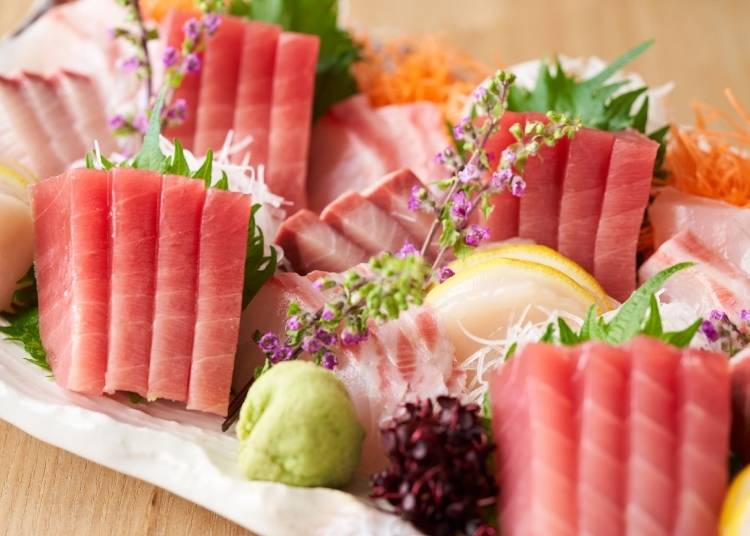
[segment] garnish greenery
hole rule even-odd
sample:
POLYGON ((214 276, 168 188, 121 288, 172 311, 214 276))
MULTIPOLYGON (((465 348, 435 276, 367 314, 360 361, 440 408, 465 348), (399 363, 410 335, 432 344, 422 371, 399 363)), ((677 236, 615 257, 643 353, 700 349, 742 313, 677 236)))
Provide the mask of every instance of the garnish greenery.
MULTIPOLYGON (((555 110, 579 117, 585 126, 608 131, 617 131, 630 128, 646 134, 649 98, 646 96, 636 111, 632 110, 636 100, 647 91, 647 87, 640 87, 614 96, 628 81, 608 82, 615 73, 653 45, 653 39, 642 43, 626 52, 591 78, 584 80, 579 80, 565 73, 558 58, 555 62, 554 73, 547 61, 541 61, 536 86, 531 90, 513 86, 508 97, 509 110, 546 112, 548 110, 555 110)), ((669 129, 668 125, 646 135, 660 144, 654 170, 660 170, 666 149, 665 136, 669 129)))
POLYGON ((0 326, 0 333, 4 334, 8 340, 20 343, 29 356, 24 359, 51 373, 51 368, 47 360, 39 332, 38 315, 38 307, 33 307, 17 313, 4 314, 5 319, 9 322, 9 326, 0 326))
POLYGON ((615 345, 623 343, 641 334, 656 338, 679 348, 688 346, 704 320, 700 318, 682 330, 665 332, 663 327, 657 299, 655 293, 662 288, 667 279, 677 272, 695 265, 689 261, 668 268, 656 274, 635 291, 627 301, 623 303, 613 318, 608 321, 596 314, 596 306, 591 306, 580 330, 576 333, 562 318, 558 318, 556 324, 549 323, 541 342, 558 342, 563 345, 575 345, 586 341, 597 340, 615 345))
POLYGON ((229 13, 279 25, 285 30, 313 34, 320 37, 320 49, 317 67, 314 108, 314 118, 323 115, 332 105, 357 92, 356 82, 350 72, 350 65, 358 60, 360 55, 360 47, 345 30, 338 27, 338 0, 232 0, 228 8, 229 13))

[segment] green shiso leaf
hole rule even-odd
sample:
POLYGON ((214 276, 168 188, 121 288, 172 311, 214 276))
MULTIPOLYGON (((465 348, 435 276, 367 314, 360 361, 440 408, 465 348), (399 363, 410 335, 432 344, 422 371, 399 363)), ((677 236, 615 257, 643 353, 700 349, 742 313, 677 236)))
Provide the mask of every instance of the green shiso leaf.
POLYGON ((320 117, 335 103, 357 92, 357 86, 350 72, 350 65, 359 58, 360 48, 346 31, 338 27, 338 0, 231 0, 228 11, 232 14, 279 25, 285 30, 317 35, 320 39, 320 48, 316 74, 314 117, 320 117))
POLYGON ((661 340, 679 348, 683 348, 689 345, 695 335, 699 329, 704 319, 699 318, 692 324, 680 331, 668 332, 662 334, 660 338, 661 340))
POLYGON ((569 326, 562 318, 558 318, 558 327, 559 333, 560 343, 564 345, 574 345, 579 342, 579 338, 569 326))
POLYGON ((38 308, 34 307, 22 312, 4 315, 10 325, 0 327, 0 333, 4 334, 8 340, 16 342, 22 345, 28 355, 25 359, 45 370, 51 372, 51 368, 47 360, 45 351, 42 345, 39 332, 38 313, 38 308))
POLYGON ((226 173, 227 172, 222 171, 222 175, 220 180, 213 186, 216 189, 227 191, 229 190, 229 186, 228 177, 226 173))
MULTIPOLYGON (((552 69, 547 61, 540 61, 537 85, 531 91, 514 85, 509 89, 508 108, 514 111, 528 111, 545 112, 553 110, 580 117, 585 126, 608 131, 617 131, 631 128, 645 134, 648 115, 648 99, 634 112, 633 107, 637 99, 648 90, 645 86, 613 96, 626 82, 622 81, 607 83, 609 79, 619 70, 653 45, 654 40, 648 40, 626 52, 591 78, 584 80, 578 80, 564 71, 558 59, 552 69)), ((664 127, 650 134, 649 137, 660 144, 659 154, 654 169, 659 170, 663 161, 663 153, 665 149, 665 135, 668 128, 664 127)))
POLYGON ((247 306, 258 291, 268 279, 272 276, 276 269, 277 263, 277 253, 275 248, 271 247, 269 256, 265 256, 265 244, 262 230, 256 225, 255 216, 261 206, 257 204, 252 207, 248 233, 247 252, 245 262, 245 271, 243 291, 243 309, 247 306))
POLYGON ((648 318, 643 328, 642 332, 647 335, 659 338, 663 333, 663 329, 660 311, 659 310, 658 301, 655 294, 650 295, 648 318))
POLYGON ((142 147, 134 159, 132 165, 133 168, 144 169, 162 173, 166 171, 169 163, 167 157, 161 152, 160 145, 161 123, 161 113, 166 97, 166 87, 158 96, 150 113, 148 128, 144 138, 142 147))
POLYGON ((174 154, 168 166, 168 171, 170 174, 189 177, 191 174, 188 163, 184 155, 184 150, 180 141, 175 139, 174 144, 174 154))

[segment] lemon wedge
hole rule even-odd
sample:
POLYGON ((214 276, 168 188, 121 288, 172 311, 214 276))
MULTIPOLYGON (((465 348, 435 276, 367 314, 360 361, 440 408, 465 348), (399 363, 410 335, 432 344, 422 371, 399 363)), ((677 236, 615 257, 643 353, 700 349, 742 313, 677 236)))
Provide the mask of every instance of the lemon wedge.
POLYGON ((432 306, 443 320, 446 330, 454 345, 458 359, 462 361, 481 348, 505 337, 509 327, 523 320, 534 323, 546 321, 552 312, 565 312, 583 318, 592 304, 597 304, 602 298, 577 282, 564 272, 548 265, 529 260, 487 255, 479 252, 473 260, 469 258, 450 265, 456 274, 443 283, 431 289, 426 298, 426 303, 432 306))
POLYGON ((28 192, 28 188, 31 183, 35 182, 35 177, 33 173, 20 163, 0 160, 0 192, 7 194, 28 204, 29 197, 28 192))
POLYGON ((725 498, 722 509, 719 525, 719 532, 721 536, 741 536, 750 534, 750 467, 746 467, 733 481, 725 498))

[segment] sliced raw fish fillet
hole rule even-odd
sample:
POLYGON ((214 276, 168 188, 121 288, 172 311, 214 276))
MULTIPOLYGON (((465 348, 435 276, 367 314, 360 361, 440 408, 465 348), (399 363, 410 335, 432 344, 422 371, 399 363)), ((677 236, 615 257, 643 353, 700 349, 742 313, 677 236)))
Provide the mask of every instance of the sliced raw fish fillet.
MULTIPOLYGON (((559 228, 556 245, 559 252, 578 263, 591 274, 594 269, 594 253, 597 231, 600 220, 614 138, 612 133, 583 127, 569 143, 567 161, 561 187, 559 201, 559 228)), ((638 175, 632 174, 622 180, 642 179, 643 167, 638 166, 638 175)), ((535 207, 544 214, 548 204, 535 207)), ((637 231, 629 238, 637 239, 638 235, 637 231)), ((616 170, 618 175, 626 171, 616 170)), ((532 237, 521 234, 528 239, 532 237)))
POLYGON ((750 208, 739 207, 720 201, 684 193, 669 186, 661 191, 649 208, 649 217, 654 230, 654 246, 658 247, 670 238, 685 229, 689 229, 693 234, 719 254, 729 260, 746 273, 750 274, 750 208))
MULTIPOLYGON (((519 225, 519 236, 556 249, 558 245, 558 232, 562 222, 560 214, 563 188, 569 151, 569 139, 563 138, 553 147, 543 147, 537 157, 529 159, 525 169, 524 178, 526 182, 526 189, 520 200, 519 225)), ((532 112, 525 115, 527 121, 547 121, 543 114, 532 112)))
POLYGON ((159 221, 159 207, 162 179, 157 173, 127 168, 114 168, 111 173, 111 285, 109 332, 109 350, 105 384, 105 392, 128 391, 146 397, 148 393, 148 381, 154 311, 156 264, 159 221))
POLYGON ((67 165, 83 157, 89 148, 80 135, 79 130, 70 127, 75 125, 75 118, 65 99, 61 94, 59 85, 55 79, 47 79, 31 73, 24 73, 21 78, 21 86, 28 96, 29 102, 36 114, 46 134, 46 138, 51 141, 51 147, 62 159, 67 165))
POLYGON ((344 194, 329 205, 321 214, 321 220, 335 229, 371 255, 384 251, 398 252, 407 243, 416 244, 417 240, 411 235, 393 218, 386 212, 357 192, 350 192, 344 194))
MULTIPOLYGON (((616 132, 607 175, 601 213, 595 239, 593 273, 608 294, 623 303, 635 289, 636 281, 636 254, 639 235, 645 209, 648 203, 652 180, 653 170, 658 144, 644 136, 632 131, 616 132)), ((570 239, 574 240, 576 233, 572 232, 570 239)))
POLYGON ((195 332, 190 373, 187 408, 226 416, 229 400, 242 309, 242 298, 248 229, 251 206, 250 196, 242 194, 210 188, 206 193, 201 223, 195 332))
POLYGON ((278 39, 275 62, 271 116, 271 133, 266 180, 271 191, 283 197, 293 204, 291 212, 307 207, 306 184, 315 77, 319 48, 319 37, 311 35, 285 32, 278 39))
POLYGON ((40 119, 36 114, 27 94, 23 91, 20 80, 0 76, 0 109, 5 110, 5 118, 9 123, 24 148, 25 154, 29 156, 34 171, 41 177, 47 177, 63 172, 67 164, 62 157, 54 148, 51 140, 45 130, 40 119))
POLYGON ((201 217, 205 196, 205 188, 202 181, 175 176, 164 176, 159 209, 159 225, 157 249, 154 313, 148 384, 148 398, 152 400, 159 398, 185 402, 187 398, 194 332, 196 320, 196 294, 199 258, 198 246, 201 229, 201 217))
MULTIPOLYGON (((182 83, 175 91, 172 98, 173 103, 180 99, 184 100, 186 107, 186 113, 185 120, 181 123, 168 126, 164 131, 164 136, 171 141, 178 139, 182 145, 192 151, 195 146, 195 139, 198 116, 198 107, 201 96, 201 73, 186 73, 182 83)), ((166 37, 166 44, 173 47, 181 52, 184 38, 184 33, 183 29, 187 21, 194 17, 192 13, 172 10, 165 19, 162 28, 162 32, 166 37)), ((211 149, 219 150, 220 146, 211 149)), ((201 54, 201 61, 205 60, 201 54)))
POLYGON ((62 71, 56 75, 60 90, 66 99, 77 130, 81 135, 87 150, 93 147, 95 142, 97 142, 103 154, 110 154, 116 150, 116 141, 109 128, 106 115, 106 104, 96 84, 90 77, 71 71, 62 71))
POLYGON ((6 193, 0 192, 0 311, 10 310, 12 296, 19 280, 25 275, 32 264, 33 254, 33 223, 31 211, 28 204, 6 193))
POLYGON ((32 205, 34 224, 34 257, 38 294, 40 335, 56 381, 63 386, 67 385, 70 366, 72 343, 72 316, 73 294, 71 290, 73 278, 71 262, 70 234, 70 179, 67 174, 46 179, 33 186, 32 195, 32 205))
POLYGON ((673 533, 682 536, 700 536, 715 533, 719 520, 719 515, 726 490, 728 473, 726 459, 729 448, 729 433, 731 417, 729 396, 720 396, 730 391, 729 363, 725 355, 687 348, 683 353, 678 374, 678 459, 679 485, 677 498, 676 517, 673 533))
POLYGON ((660 271, 680 262, 692 261, 698 264, 671 276, 665 284, 666 293, 662 300, 682 302, 692 307, 699 316, 706 316, 715 308, 727 313, 733 322, 739 322, 741 311, 750 307, 750 277, 731 262, 721 256, 700 240, 689 230, 684 230, 667 241, 640 267, 639 276, 643 282, 660 271))
POLYGON ((731 372, 731 408, 732 420, 731 443, 733 454, 737 456, 738 460, 743 466, 750 462, 750 348, 746 348, 729 360, 731 372))
POLYGON ((233 127, 240 66, 242 58, 245 24, 242 18, 222 16, 218 31, 206 41, 201 72, 200 91, 197 112, 197 121, 194 142, 194 154, 203 155, 209 150, 217 152, 221 150, 229 132, 233 127))
MULTIPOLYGON (((253 165, 267 165, 269 146, 271 111, 276 50, 279 36, 281 31, 279 27, 265 23, 253 21, 245 24, 242 57, 240 68, 234 119, 234 140, 240 142, 249 136, 252 140, 249 149, 253 165)), ((240 163, 246 154, 244 151, 235 155, 235 161, 240 163)))
POLYGON ((342 235, 328 224, 321 221, 316 213, 306 210, 300 210, 282 224, 275 238, 274 242, 283 248, 285 255, 296 270, 303 274, 315 270, 321 270, 335 272, 343 271, 349 268, 367 260, 368 256, 364 250, 342 235))

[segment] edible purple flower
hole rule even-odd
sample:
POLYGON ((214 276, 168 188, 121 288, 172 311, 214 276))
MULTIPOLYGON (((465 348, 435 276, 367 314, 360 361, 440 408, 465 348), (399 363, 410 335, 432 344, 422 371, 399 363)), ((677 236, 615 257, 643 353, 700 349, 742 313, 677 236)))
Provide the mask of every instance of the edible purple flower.
POLYGON ((484 99, 487 94, 487 88, 483 86, 480 86, 475 89, 473 93, 473 97, 475 101, 480 101, 484 99))
POLYGON ((167 46, 164 51, 162 57, 162 62, 164 66, 168 68, 174 66, 178 62, 179 58, 179 54, 176 48, 172 46, 167 46))
POLYGON ((491 184, 493 188, 500 189, 504 189, 508 188, 511 183, 513 176, 513 172, 511 168, 506 168, 501 170, 496 170, 492 175, 491 180, 491 184))
POLYGON ((198 55, 194 53, 189 53, 185 58, 183 64, 183 72, 190 74, 197 73, 201 68, 201 61, 198 55))
POLYGON ((434 162, 439 165, 444 165, 445 163, 445 158, 444 151, 440 151, 434 155, 434 162))
POLYGON ((218 15, 213 13, 208 13, 203 19, 204 28, 209 36, 213 36, 218 29, 221 23, 221 19, 218 15))
POLYGON ((511 185, 511 192, 513 196, 518 197, 522 197, 525 191, 526 187, 526 183, 524 179, 520 175, 516 175, 513 179, 511 185))
POLYGON ((463 183, 467 183, 478 178, 479 178, 479 170, 476 165, 472 164, 468 164, 458 172, 458 179, 463 183))
POLYGON ((265 352, 272 352, 278 349, 280 344, 279 338, 272 332, 266 332, 260 339, 258 343, 259 347, 265 352))
POLYGON ((304 340, 302 344, 302 348, 307 352, 311 353, 315 353, 321 350, 323 346, 319 339, 313 337, 309 337, 304 340))
POLYGON ((321 365, 325 368, 329 370, 333 370, 338 364, 337 360, 334 354, 329 351, 324 354, 321 359, 321 365))
POLYGON ((713 323, 709 320, 704 320, 701 325, 700 330, 707 339, 711 342, 715 342, 719 339, 719 334, 716 328, 713 323))
POLYGON ((331 346, 335 344, 337 340, 337 338, 335 334, 329 331, 322 329, 318 329, 315 334, 315 336, 323 345, 327 346, 331 346))
POLYGON ((418 254, 417 248, 410 242, 407 240, 397 254, 398 258, 404 258, 410 255, 418 254))
POLYGON ((124 60, 120 63, 120 68, 123 72, 128 73, 132 73, 140 67, 142 63, 140 59, 136 56, 132 56, 124 60))
POLYGON ((295 315, 288 318, 286 325, 286 329, 289 331, 299 331, 302 327, 302 323, 299 316, 295 315))
POLYGON ((464 238, 465 243, 469 246, 473 247, 477 247, 482 241, 486 240, 489 236, 489 230, 485 227, 473 224, 470 229, 466 234, 464 238))
POLYGON ((170 108, 167 113, 167 117, 171 120, 183 121, 186 117, 187 113, 187 105, 185 99, 180 98, 175 100, 174 104, 170 108))
POLYGON ((282 361, 286 361, 291 360, 294 354, 294 350, 290 347, 285 345, 274 350, 270 358, 271 362, 275 364, 282 361))
POLYGON ((142 133, 146 132, 148 128, 148 117, 144 114, 138 114, 133 121, 133 127, 137 130, 142 133))
POLYGON ((454 138, 458 139, 464 136, 466 127, 470 121, 468 118, 462 118, 455 126, 454 124, 453 130, 454 138))
POLYGON ((750 310, 748 309, 743 309, 742 311, 741 309, 740 316, 741 320, 746 321, 750 321, 750 310))
POLYGON ((183 27, 183 31, 185 36, 188 40, 195 41, 199 36, 201 32, 201 27, 199 21, 194 18, 192 18, 187 21, 183 27))
POLYGON ((331 321, 335 319, 336 315, 336 313, 331 309, 326 308, 322 311, 321 315, 321 319, 325 321, 331 321))
POLYGON ((116 114, 109 119, 108 122, 109 127, 114 130, 121 128, 125 125, 125 118, 120 114, 116 114))
POLYGON ((716 309, 714 309, 710 311, 709 316, 708 315, 709 320, 721 320, 727 318, 726 315, 723 311, 716 309))
POLYGON ((347 346, 351 346, 356 345, 364 341, 369 337, 369 333, 367 330, 363 332, 359 333, 348 330, 345 330, 341 336, 341 341, 343 345, 347 346))
POLYGON ((440 283, 442 283, 455 275, 455 272, 450 268, 446 266, 444 266, 439 270, 438 277, 440 283))
POLYGON ((502 159, 507 162, 510 163, 514 162, 516 159, 516 154, 512 149, 508 148, 506 148, 502 153, 502 159))
POLYGON ((408 209, 415 212, 421 210, 422 206, 422 202, 423 188, 419 186, 416 185, 412 186, 409 198, 407 204, 408 209))
POLYGON ((452 198, 451 213, 454 219, 461 220, 466 218, 471 208, 471 203, 468 197, 464 191, 460 190, 454 194, 452 198))

